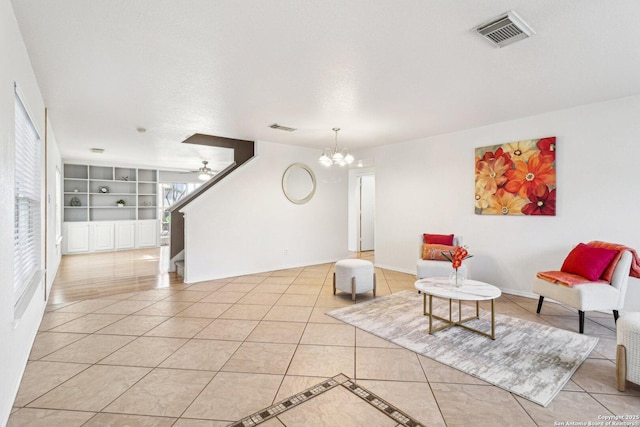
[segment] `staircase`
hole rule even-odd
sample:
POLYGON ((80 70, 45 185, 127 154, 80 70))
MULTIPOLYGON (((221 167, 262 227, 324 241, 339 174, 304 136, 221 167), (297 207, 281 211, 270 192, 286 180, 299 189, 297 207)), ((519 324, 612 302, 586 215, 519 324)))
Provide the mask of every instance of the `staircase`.
POLYGON ((228 148, 234 149, 234 162, 229 166, 217 174, 206 182, 196 190, 171 207, 170 267, 170 271, 178 271, 178 274, 184 277, 184 216, 180 211, 185 207, 238 168, 250 160, 255 156, 255 142, 251 141, 219 137, 210 135, 198 134, 194 135, 182 142, 185 143, 228 148))
POLYGON ((177 275, 181 277, 184 277, 184 260, 180 260, 175 262, 175 266, 177 275))

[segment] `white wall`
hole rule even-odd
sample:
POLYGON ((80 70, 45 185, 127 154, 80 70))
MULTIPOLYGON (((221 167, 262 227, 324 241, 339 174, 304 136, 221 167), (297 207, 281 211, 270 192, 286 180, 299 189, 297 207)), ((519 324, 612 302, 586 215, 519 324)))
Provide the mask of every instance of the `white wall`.
MULTIPOLYGON (((24 97, 23 101, 33 115, 34 124, 43 140, 45 133, 44 104, 21 36, 9 0, 0 0, 0 50, 2 57, 0 64, 0 151, 0 270, 5 278, 0 285, 0 425, 6 425, 28 356, 45 307, 44 294, 45 281, 43 281, 19 322, 14 322, 13 297, 13 278, 14 186, 14 82, 17 82, 24 97)), ((60 164, 60 156, 53 137, 52 152, 47 161, 49 165, 60 164)), ((49 259, 52 265, 49 273, 54 276, 57 266, 56 257, 52 254, 49 259)), ((55 188, 55 175, 48 182, 53 186, 42 193, 51 195, 55 188)), ((45 167, 44 153, 42 167, 45 167)))
MULTIPOLYGON (((63 180, 64 174, 61 157, 50 120, 47 123, 47 188, 46 192, 47 214, 47 246, 46 250, 47 262, 46 283, 48 296, 49 294, 58 269, 62 254, 62 241, 58 242, 58 236, 56 236, 56 214, 55 210, 56 194, 56 169, 60 170, 61 178, 63 180)), ((63 217, 62 206, 59 213, 59 217, 62 222, 63 217)))
POLYGON ((347 170, 338 168, 325 169, 318 164, 319 150, 310 149, 260 141, 257 145, 257 156, 244 165, 185 208, 185 281, 189 283, 205 280, 335 261, 347 256, 347 170), (317 178, 317 189, 314 196, 308 203, 300 205, 294 204, 285 197, 282 190, 282 176, 288 166, 296 162, 304 163, 311 167, 317 178))
MULTIPOLYGON (((531 295, 532 279, 537 271, 559 269, 565 256, 576 243, 600 240, 621 243, 640 250, 640 212, 638 160, 640 156, 640 95, 541 115, 459 132, 374 149, 376 177, 376 262, 379 266, 414 273, 418 250, 419 236, 423 233, 454 233, 464 236, 464 242, 475 256, 472 265, 473 279, 488 281, 509 292, 531 295), (474 214, 474 148, 507 142, 548 136, 557 136, 557 214, 553 217, 508 216, 483 216, 474 214)), ((626 310, 640 311, 640 280, 630 279, 626 310)))

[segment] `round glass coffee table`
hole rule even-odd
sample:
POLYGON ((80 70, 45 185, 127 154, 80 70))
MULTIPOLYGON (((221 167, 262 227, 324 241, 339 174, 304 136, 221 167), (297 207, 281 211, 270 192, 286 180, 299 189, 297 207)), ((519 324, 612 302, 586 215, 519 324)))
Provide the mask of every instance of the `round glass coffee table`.
POLYGON ((500 289, 493 285, 483 282, 468 279, 464 281, 462 287, 455 287, 450 284, 447 277, 430 278, 420 279, 415 282, 415 288, 423 294, 423 314, 429 316, 429 334, 455 326, 459 326, 495 340, 495 307, 494 302, 501 294, 500 289), (479 301, 491 301, 491 329, 490 333, 481 331, 465 325, 464 323, 479 318, 479 301), (433 314, 433 297, 435 297, 449 300, 449 319, 442 317, 433 314), (475 301, 476 310, 474 316, 462 320, 462 301, 475 301), (452 319, 452 300, 458 300, 458 321, 452 319), (440 320, 446 324, 433 329, 433 319, 440 320), (429 308, 427 313, 427 296, 429 308))

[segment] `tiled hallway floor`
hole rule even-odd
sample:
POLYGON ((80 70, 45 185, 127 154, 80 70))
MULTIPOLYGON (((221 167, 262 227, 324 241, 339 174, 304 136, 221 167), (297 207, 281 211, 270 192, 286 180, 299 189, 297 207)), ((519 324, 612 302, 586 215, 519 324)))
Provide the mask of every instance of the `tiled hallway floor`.
MULTIPOLYGON (((225 426, 341 373, 427 426, 554 426, 554 422, 595 422, 603 415, 640 415, 640 389, 628 387, 625 394, 615 390, 615 334, 612 316, 588 312, 585 333, 600 337, 599 345, 547 409, 329 317, 324 312, 351 304, 350 294, 332 295, 332 263, 187 285, 116 294, 50 305, 42 321, 8 426, 225 426)), ((339 386, 269 420, 260 426, 395 426, 400 424, 339 386)), ((536 300, 504 294, 497 302, 497 312, 576 331, 578 315, 558 305, 545 302, 542 315, 535 315, 536 300)), ((414 276, 376 268, 379 296, 413 288, 414 276)), ((363 294, 359 302, 372 298, 363 294)))

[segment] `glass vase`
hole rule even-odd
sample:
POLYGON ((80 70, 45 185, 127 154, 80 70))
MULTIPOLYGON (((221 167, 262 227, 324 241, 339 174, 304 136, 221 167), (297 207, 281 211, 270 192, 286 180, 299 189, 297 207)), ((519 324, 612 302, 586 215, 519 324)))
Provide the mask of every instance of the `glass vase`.
POLYGON ((467 268, 463 263, 459 268, 453 269, 449 276, 449 283, 454 287, 462 287, 467 276, 467 268))

